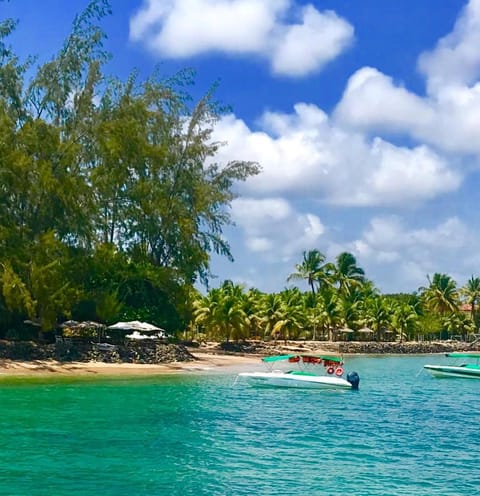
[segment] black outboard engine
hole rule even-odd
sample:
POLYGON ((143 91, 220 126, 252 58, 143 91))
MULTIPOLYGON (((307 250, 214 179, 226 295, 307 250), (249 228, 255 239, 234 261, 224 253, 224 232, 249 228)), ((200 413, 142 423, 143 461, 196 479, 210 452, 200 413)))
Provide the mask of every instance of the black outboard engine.
POLYGON ((352 389, 357 390, 358 390, 359 386, 360 379, 358 373, 354 371, 347 373, 347 381, 352 385, 352 389))

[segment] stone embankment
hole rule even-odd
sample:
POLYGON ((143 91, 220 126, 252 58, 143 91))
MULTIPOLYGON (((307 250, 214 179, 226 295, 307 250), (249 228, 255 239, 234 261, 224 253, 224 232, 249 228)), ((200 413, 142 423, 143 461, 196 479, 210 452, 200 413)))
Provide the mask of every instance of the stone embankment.
POLYGON ((89 362, 155 364, 191 361, 195 360, 195 350, 204 353, 231 355, 248 355, 263 356, 292 353, 318 353, 327 352, 347 354, 410 354, 443 353, 454 351, 480 351, 480 342, 474 345, 460 341, 410 342, 341 342, 307 341, 267 342, 255 341, 236 343, 193 343, 175 344, 150 340, 128 341, 122 344, 88 343, 72 340, 64 340, 51 344, 42 344, 30 341, 12 341, 0 340, 0 358, 20 361, 53 360, 64 362, 89 362))
POLYGON ((208 343, 201 346, 202 351, 207 351, 213 353, 240 354, 271 355, 289 353, 329 352, 347 354, 411 354, 444 353, 455 351, 480 351, 480 343, 473 344, 462 341, 447 340, 449 341, 415 342, 345 342, 305 341, 267 342, 224 343, 220 344, 208 343))
POLYGON ((131 341, 121 345, 114 345, 103 343, 88 343, 65 340, 52 344, 41 344, 29 341, 0 341, 0 359, 7 359, 21 361, 48 360, 57 360, 63 362, 88 362, 93 361, 109 363, 127 363, 154 364, 180 362, 194 360, 193 356, 185 346, 160 342, 151 340, 131 341))

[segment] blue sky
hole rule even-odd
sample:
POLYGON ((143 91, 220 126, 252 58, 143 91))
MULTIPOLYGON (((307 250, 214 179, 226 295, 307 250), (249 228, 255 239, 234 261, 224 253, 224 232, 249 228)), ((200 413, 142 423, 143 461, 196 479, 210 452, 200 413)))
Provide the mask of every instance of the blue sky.
MULTIPOLYGON (((462 286, 471 275, 480 276, 480 235, 477 197, 480 181, 480 0, 365 0, 359 1, 331 0, 111 0, 113 14, 102 23, 107 36, 106 48, 114 55, 106 70, 124 78, 134 69, 147 76, 158 63, 166 75, 188 66, 197 72, 193 96, 200 97, 214 82, 219 81, 217 97, 233 109, 217 125, 215 138, 228 142, 217 157, 220 162, 239 159, 259 161, 263 173, 240 186, 231 211, 235 226, 225 230, 236 262, 213 258, 214 286, 227 279, 270 292, 282 290, 304 250, 319 249, 331 261, 342 251, 350 251, 382 292, 411 292, 427 284, 427 275, 437 272, 449 273, 462 286)), ((44 59, 56 52, 69 32, 74 15, 88 4, 83 0, 12 0, 0 3, 0 16, 17 18, 20 24, 10 42, 18 55, 37 54, 44 59)))

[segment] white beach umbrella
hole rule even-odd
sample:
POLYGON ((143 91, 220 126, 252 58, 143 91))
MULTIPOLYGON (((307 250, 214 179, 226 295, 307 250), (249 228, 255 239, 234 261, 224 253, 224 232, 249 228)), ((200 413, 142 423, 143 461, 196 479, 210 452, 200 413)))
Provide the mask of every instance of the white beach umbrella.
POLYGON ((373 334, 374 332, 373 330, 367 327, 365 327, 358 330, 357 331, 358 333, 367 334, 373 334))
POLYGON ((165 330, 154 325, 149 323, 137 321, 130 321, 128 322, 119 322, 108 327, 109 331, 110 330, 137 331, 142 334, 149 333, 156 333, 160 336, 165 337, 167 332, 165 330))
POLYGON ((339 333, 350 334, 355 332, 355 331, 347 327, 343 327, 345 328, 338 329, 337 332, 339 333))

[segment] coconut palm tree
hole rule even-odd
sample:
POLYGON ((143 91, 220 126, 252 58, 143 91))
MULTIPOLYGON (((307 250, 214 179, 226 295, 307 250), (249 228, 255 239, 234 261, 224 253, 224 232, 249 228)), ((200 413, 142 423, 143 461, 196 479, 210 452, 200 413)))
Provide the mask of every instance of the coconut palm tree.
POLYGON ((321 321, 323 324, 326 331, 328 340, 332 340, 332 331, 342 324, 342 314, 340 300, 337 293, 333 287, 322 292, 320 306, 321 304, 321 321))
POLYGON ((311 331, 311 338, 315 341, 317 337, 317 330, 322 328, 323 321, 322 316, 321 297, 317 294, 307 293, 304 298, 305 308, 305 312, 306 328, 311 331))
POLYGON ((459 294, 456 287, 456 283, 450 276, 445 274, 435 273, 432 279, 427 275, 429 286, 425 288, 421 288, 422 292, 422 298, 427 308, 442 315, 449 313, 458 311, 459 299, 459 294))
POLYGON ((324 264, 325 260, 325 256, 319 250, 315 249, 307 252, 303 251, 303 260, 301 264, 296 264, 295 267, 296 271, 288 276, 287 282, 294 280, 306 280, 311 289, 313 295, 316 293, 316 287, 319 287, 327 282, 328 278, 328 270, 331 264, 324 264))
POLYGON ((263 337, 271 336, 273 332, 273 329, 277 321, 281 319, 283 314, 282 297, 276 293, 270 293, 264 295, 259 305, 258 314, 260 324, 263 329, 263 337))
POLYGON ((222 323, 219 319, 220 313, 217 308, 221 305, 221 292, 217 289, 211 289, 208 294, 204 296, 199 294, 199 297, 193 301, 193 327, 212 337, 216 337, 219 332, 220 332, 222 323))
POLYGON ((356 258, 351 253, 343 252, 336 257, 336 262, 334 266, 333 276, 333 280, 337 285, 338 289, 341 294, 348 294, 353 288, 358 286, 365 282, 365 275, 364 270, 357 266, 356 258))
POLYGON ((275 338, 278 336, 284 339, 286 344, 287 339, 298 339, 299 336, 304 327, 306 320, 306 311, 304 298, 298 289, 292 290, 288 289, 280 292, 281 300, 280 308, 277 314, 278 320, 274 325, 272 330, 272 334, 275 338))
POLYGON ((451 334, 463 335, 462 336, 464 340, 467 334, 475 332, 475 326, 470 317, 460 312, 453 312, 442 317, 442 327, 446 330, 451 334))
POLYGON ((243 287, 239 285, 235 285, 232 281, 225 281, 221 287, 216 289, 212 289, 207 295, 194 303, 194 308, 193 315, 195 324, 202 327, 211 338, 228 341, 233 338, 234 340, 244 339, 249 328, 249 320, 243 308, 244 300, 243 287))
POLYGON ((466 298, 466 302, 470 305, 471 309, 471 317, 476 327, 476 307, 480 299, 480 278, 472 275, 467 282, 465 286, 460 289, 460 294, 466 298))
POLYGON ((259 331, 261 327, 261 303, 265 296, 261 291, 255 288, 250 288, 245 294, 243 300, 243 308, 248 318, 247 338, 254 336, 258 339, 259 337, 259 331))
POLYGON ((411 340, 414 336, 415 332, 419 327, 419 316, 414 307, 408 304, 396 305, 393 312, 393 321, 394 328, 398 333, 401 343, 404 339, 411 340))
POLYGON ((378 341, 380 340, 382 328, 383 329, 390 327, 392 320, 392 313, 390 308, 385 299, 379 296, 377 296, 368 299, 365 305, 365 312, 364 323, 375 332, 378 341))

